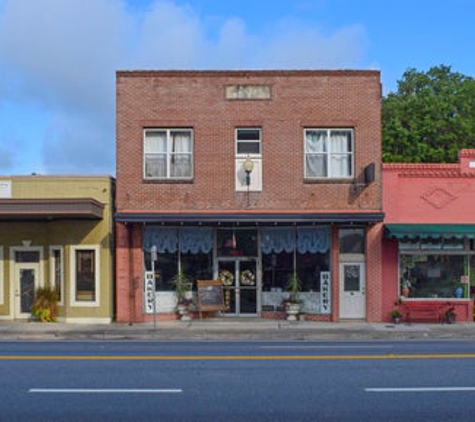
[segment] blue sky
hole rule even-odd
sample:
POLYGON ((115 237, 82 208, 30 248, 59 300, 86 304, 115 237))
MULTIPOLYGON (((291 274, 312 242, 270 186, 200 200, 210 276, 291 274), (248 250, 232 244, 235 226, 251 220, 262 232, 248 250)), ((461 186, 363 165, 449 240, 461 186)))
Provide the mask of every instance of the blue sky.
POLYGON ((41 174, 115 174, 115 70, 136 69, 380 69, 384 94, 394 91, 404 71, 412 67, 422 71, 442 64, 451 66, 452 70, 474 77, 475 3, 471 0, 142 0, 0 0, 0 175, 41 174))

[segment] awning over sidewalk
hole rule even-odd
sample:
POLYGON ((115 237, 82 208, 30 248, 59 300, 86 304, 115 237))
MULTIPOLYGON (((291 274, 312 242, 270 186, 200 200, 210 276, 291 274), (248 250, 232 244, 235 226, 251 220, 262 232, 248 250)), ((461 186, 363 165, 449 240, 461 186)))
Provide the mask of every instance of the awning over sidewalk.
POLYGON ((464 238, 475 239, 475 224, 386 224, 385 227, 386 236, 389 238, 404 239, 402 238, 415 239, 415 238, 426 239, 455 238, 460 239, 464 238))
POLYGON ((300 225, 305 225, 317 223, 322 224, 352 224, 359 223, 372 224, 383 221, 384 215, 382 212, 353 212, 349 211, 335 212, 322 212, 318 213, 314 212, 296 211, 286 212, 278 211, 274 212, 270 211, 251 211, 247 212, 231 211, 200 212, 186 211, 178 211, 174 212, 118 212, 115 216, 117 222, 124 223, 133 223, 166 224, 171 225, 175 224, 240 225, 287 225, 291 224, 300 225))
POLYGON ((74 219, 99 220, 103 218, 104 205, 93 198, 67 198, 63 199, 0 199, 0 221, 49 221, 57 219, 74 219))

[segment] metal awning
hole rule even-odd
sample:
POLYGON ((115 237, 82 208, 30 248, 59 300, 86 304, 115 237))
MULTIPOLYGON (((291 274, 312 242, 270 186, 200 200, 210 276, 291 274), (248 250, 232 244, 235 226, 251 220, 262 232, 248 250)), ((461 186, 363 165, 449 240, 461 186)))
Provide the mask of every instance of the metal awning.
POLYGON ((55 199, 38 199, 0 199, 0 221, 49 221, 59 219, 80 219, 99 220, 103 218, 104 205, 98 201, 92 198, 77 198, 55 199))
POLYGON ((475 224, 386 224, 385 227, 386 237, 400 239, 414 239, 418 238, 423 239, 458 238, 459 239, 466 238, 475 239, 475 224))
POLYGON ((183 212, 177 211, 175 212, 118 212, 115 216, 117 222, 126 223, 136 223, 165 224, 170 225, 174 224, 205 225, 280 225, 298 224, 299 225, 316 223, 321 224, 329 224, 333 223, 346 224, 372 224, 383 221, 384 214, 380 212, 325 212, 321 213, 309 212, 291 212, 251 211, 247 212, 231 211, 201 212, 193 212, 189 211, 183 212))

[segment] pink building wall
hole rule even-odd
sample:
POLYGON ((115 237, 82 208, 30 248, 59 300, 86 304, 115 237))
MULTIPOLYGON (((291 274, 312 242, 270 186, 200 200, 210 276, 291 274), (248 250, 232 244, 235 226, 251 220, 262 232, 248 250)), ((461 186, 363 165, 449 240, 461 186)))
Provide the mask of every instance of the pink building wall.
MULTIPOLYGON (((452 164, 383 164, 382 178, 383 184, 383 209, 385 213, 384 224, 475 224, 475 150, 460 150, 459 155, 459 163, 452 164)), ((383 316, 389 321, 388 314, 399 297, 398 262, 398 245, 396 240, 384 238, 382 252, 383 261, 383 296, 382 300, 383 316)), ((458 320, 473 321, 472 313, 473 301, 465 305, 457 304, 458 320)))

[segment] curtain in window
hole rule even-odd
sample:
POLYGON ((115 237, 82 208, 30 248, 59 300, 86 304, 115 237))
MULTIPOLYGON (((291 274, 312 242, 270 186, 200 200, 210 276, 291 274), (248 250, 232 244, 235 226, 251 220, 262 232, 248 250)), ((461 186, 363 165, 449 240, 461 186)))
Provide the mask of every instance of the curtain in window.
POLYGON ((327 150, 326 131, 307 130, 306 133, 306 173, 306 177, 327 177, 326 158, 327 150))
POLYGON ((180 245, 180 252, 196 254, 199 253, 208 253, 212 250, 213 244, 213 232, 211 228, 186 228, 182 229, 147 226, 145 230, 144 239, 144 250, 149 252, 152 246, 155 245, 158 253, 176 253, 180 245))
POLYGON ((307 253, 324 253, 328 252, 330 245, 330 234, 328 228, 297 228, 297 251, 302 254, 307 253))
POLYGON ((293 228, 281 228, 277 229, 261 229, 261 246, 262 252, 266 254, 273 253, 280 253, 284 251, 288 253, 292 252, 295 248, 295 233, 293 228))
POLYGON ((202 253, 208 253, 212 250, 213 244, 213 230, 210 228, 185 228, 180 230, 179 237, 180 235, 180 251, 183 253, 189 253, 193 254, 202 253))
POLYGON ((157 246, 157 253, 176 253, 178 246, 178 228, 167 228, 159 227, 147 226, 145 230, 144 239, 144 250, 150 252, 152 246, 157 246))
POLYGON ((162 131, 147 131, 146 133, 144 149, 145 157, 145 177, 166 177, 167 172, 166 169, 166 153, 167 149, 166 144, 167 141, 166 136, 166 132, 162 131))
POLYGON ((349 132, 344 131, 332 131, 330 140, 331 144, 331 171, 330 173, 332 177, 347 177, 351 176, 351 141, 349 132))
POLYGON ((171 170, 171 177, 191 177, 191 137, 189 132, 172 132, 171 135, 171 170))

